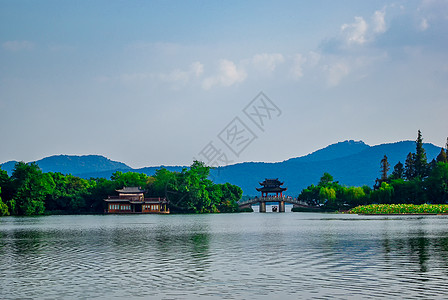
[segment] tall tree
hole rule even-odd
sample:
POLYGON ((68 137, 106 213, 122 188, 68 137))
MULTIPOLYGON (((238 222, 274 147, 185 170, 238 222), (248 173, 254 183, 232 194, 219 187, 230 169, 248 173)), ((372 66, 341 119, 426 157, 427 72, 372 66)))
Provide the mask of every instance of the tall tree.
POLYGON ((410 180, 416 177, 415 162, 415 154, 409 152, 405 161, 405 169, 404 174, 407 180, 410 180))
POLYGON ((390 164, 388 163, 388 159, 386 155, 384 155, 383 159, 381 161, 381 179, 382 181, 386 181, 388 177, 388 175, 387 174, 390 168, 390 164))
POLYGON ((441 150, 436 159, 437 162, 444 162, 444 163, 448 162, 447 154, 444 148, 441 148, 441 150))
POLYGON ((418 136, 416 142, 415 164, 415 172, 417 177, 418 175, 421 179, 422 178, 426 177, 428 173, 428 164, 427 160, 426 153, 423 147, 423 140, 420 129, 419 131, 418 129, 418 136))
POLYGON ((399 179, 403 178, 404 174, 404 168, 403 164, 399 161, 394 167, 394 169, 391 175, 392 178, 395 179, 399 179))

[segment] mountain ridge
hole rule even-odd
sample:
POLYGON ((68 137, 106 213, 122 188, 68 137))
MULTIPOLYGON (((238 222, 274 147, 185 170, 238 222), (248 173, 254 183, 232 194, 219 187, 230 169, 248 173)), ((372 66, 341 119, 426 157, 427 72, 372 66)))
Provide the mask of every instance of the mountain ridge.
MULTIPOLYGON (((380 162, 384 155, 387 155, 392 170, 394 165, 400 160, 403 164, 408 152, 415 152, 415 141, 402 141, 370 146, 361 141, 347 140, 342 142, 335 143, 303 156, 290 158, 280 162, 244 162, 212 169, 210 175, 211 179, 217 183, 223 183, 228 182, 240 186, 246 195, 257 195, 256 188, 259 182, 267 178, 280 178, 288 189, 285 194, 295 196, 304 188, 312 184, 316 184, 324 172, 332 174, 334 178, 342 184, 357 186, 367 185, 372 186, 375 180, 379 176, 380 162)), ((180 171, 188 166, 154 166, 134 169, 121 162, 114 161, 100 155, 55 155, 36 161, 44 172, 60 172, 66 174, 70 174, 84 178, 98 177, 109 178, 116 171, 128 172, 129 171, 153 175, 157 169, 165 168, 171 171, 180 171)), ((429 162, 438 155, 441 148, 429 143, 423 143, 429 162)), ((16 162, 10 161, 0 165, 10 176, 16 162)))

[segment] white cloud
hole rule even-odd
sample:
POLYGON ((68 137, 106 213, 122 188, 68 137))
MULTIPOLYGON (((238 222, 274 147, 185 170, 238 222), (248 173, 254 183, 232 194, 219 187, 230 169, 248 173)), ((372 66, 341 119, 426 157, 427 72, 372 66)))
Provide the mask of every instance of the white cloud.
POLYGON ((299 78, 303 77, 303 64, 306 63, 307 59, 301 54, 296 54, 295 56, 294 54, 293 62, 292 66, 291 71, 293 78, 297 79, 301 79, 299 78))
POLYGON ((420 23, 419 29, 422 31, 424 31, 428 29, 429 28, 429 24, 426 18, 423 18, 420 23))
POLYGON ((321 59, 321 54, 320 54, 316 52, 312 51, 308 53, 307 60, 308 65, 312 66, 310 67, 315 67, 319 62, 321 59))
POLYGON ((193 77, 199 77, 203 74, 204 66, 200 62, 196 61, 191 64, 189 69, 187 71, 179 70, 181 69, 176 69, 168 73, 159 73, 158 76, 162 81, 166 81, 175 83, 186 84, 193 77))
POLYGON ((7 41, 3 43, 2 46, 5 50, 16 52, 16 51, 27 50, 32 50, 34 47, 34 43, 33 43, 29 41, 7 41))
POLYGON ((344 24, 341 26, 341 30, 345 35, 348 43, 351 44, 353 43, 358 44, 364 44, 366 41, 366 34, 368 29, 368 25, 364 18, 360 17, 355 17, 355 22, 350 24, 344 24))
POLYGON ((373 31, 376 33, 384 33, 386 30, 385 15, 385 11, 375 11, 372 17, 373 27, 373 31))
POLYGON ((386 7, 381 10, 375 11, 371 17, 370 23, 360 16, 356 16, 354 22, 349 24, 344 24, 341 26, 341 30, 343 37, 343 42, 347 45, 364 45, 368 43, 373 41, 377 36, 386 32, 387 28, 385 17, 386 17, 386 7))
MULTIPOLYGON (((192 80, 201 76, 204 70, 203 64, 197 61, 193 62, 187 70, 175 69, 169 72, 151 73, 142 72, 130 73, 126 73, 122 74, 118 77, 118 81, 124 84, 136 84, 147 83, 151 81, 159 82, 172 83, 172 88, 177 89, 185 85, 192 80)), ((95 81, 102 83, 110 81, 110 77, 104 76, 95 77, 95 81)))
POLYGON ((226 87, 242 82, 246 79, 247 75, 244 69, 237 67, 234 62, 227 60, 221 60, 219 64, 219 71, 217 75, 209 77, 204 80, 202 85, 204 89, 209 89, 214 86, 218 85, 226 87))
POLYGON ((333 87, 339 85, 340 81, 349 74, 350 70, 349 66, 346 63, 342 62, 337 62, 330 65, 328 65, 324 66, 324 70, 327 76, 327 84, 331 87, 333 87))
POLYGON ((283 63, 285 59, 284 58, 282 54, 278 53, 274 53, 270 54, 266 53, 261 53, 263 54, 257 54, 253 56, 252 60, 252 64, 258 69, 265 72, 272 72, 276 69, 277 65, 283 63))
POLYGON ((190 72, 197 77, 198 77, 203 74, 204 70, 204 65, 197 61, 198 62, 193 62, 190 67, 190 72))

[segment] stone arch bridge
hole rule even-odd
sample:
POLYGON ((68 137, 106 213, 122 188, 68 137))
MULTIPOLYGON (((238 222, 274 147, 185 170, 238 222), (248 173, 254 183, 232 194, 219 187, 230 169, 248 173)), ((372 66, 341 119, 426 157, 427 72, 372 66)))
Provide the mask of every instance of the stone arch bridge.
POLYGON ((256 197, 245 200, 238 201, 239 208, 251 208, 253 204, 259 204, 259 212, 266 212, 266 203, 277 202, 278 204, 278 212, 285 212, 285 203, 293 204, 295 208, 296 207, 309 207, 306 202, 299 201, 299 199, 288 196, 269 196, 265 197, 256 197))

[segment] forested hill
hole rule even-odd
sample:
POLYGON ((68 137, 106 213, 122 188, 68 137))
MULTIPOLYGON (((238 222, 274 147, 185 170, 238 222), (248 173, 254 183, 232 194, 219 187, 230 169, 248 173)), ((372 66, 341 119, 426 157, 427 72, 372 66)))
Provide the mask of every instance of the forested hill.
MULTIPOLYGON (((211 176, 215 183, 223 183, 227 182, 240 186, 243 190, 245 195, 254 195, 258 193, 255 189, 264 178, 278 178, 285 182, 284 186, 288 188, 286 195, 297 196, 303 188, 311 184, 316 184, 324 172, 328 172, 343 185, 361 186, 365 184, 370 186, 374 184, 375 178, 379 177, 380 162, 384 155, 387 155, 392 171, 395 164, 400 161, 404 164, 408 152, 415 152, 415 141, 408 141, 370 146, 360 141, 345 141, 331 145, 305 156, 289 159, 285 161, 276 163, 248 162, 222 167, 212 170, 211 176)), ((83 178, 100 177, 108 178, 116 171, 126 172, 131 171, 151 175, 162 166, 137 169, 133 169, 123 163, 114 161, 98 155, 77 156, 59 155, 45 158, 36 162, 44 172, 60 172, 66 174, 72 174, 83 178)), ((429 162, 439 154, 441 148, 430 144, 424 144, 429 162)), ((7 171, 11 175, 15 162, 8 162, 2 165, 2 169, 7 171)), ((171 171, 180 171, 183 166, 163 166, 171 171)))
MULTIPOLYGON (((133 169, 124 163, 113 161, 103 156, 97 155, 85 155, 81 156, 71 155, 56 155, 41 159, 36 162, 42 170, 44 172, 60 172, 64 174, 71 174, 76 176, 85 177, 84 175, 89 173, 94 174, 106 172, 111 174, 117 170, 126 171, 130 171, 133 169)), ((2 169, 7 171, 10 176, 16 162, 17 161, 10 161, 1 165, 2 169)))
MULTIPOLYGON (((327 172, 343 185, 352 186, 358 186, 367 185, 372 187, 376 178, 380 176, 380 160, 387 154, 391 173, 395 164, 400 161, 404 164, 408 152, 415 152, 415 141, 405 141, 374 146, 369 146, 362 142, 346 141, 331 145, 306 156, 291 159, 276 163, 245 163, 237 164, 212 170, 212 175, 215 182, 228 182, 240 186, 243 190, 245 195, 256 195, 258 191, 254 190, 264 178, 277 178, 285 182, 284 187, 288 188, 286 195, 297 196, 302 189, 312 184, 317 184, 323 173, 327 172)), ((439 154, 441 148, 425 142, 424 146, 429 162, 439 154)))

